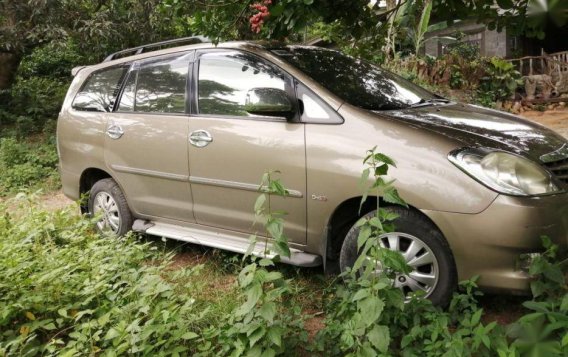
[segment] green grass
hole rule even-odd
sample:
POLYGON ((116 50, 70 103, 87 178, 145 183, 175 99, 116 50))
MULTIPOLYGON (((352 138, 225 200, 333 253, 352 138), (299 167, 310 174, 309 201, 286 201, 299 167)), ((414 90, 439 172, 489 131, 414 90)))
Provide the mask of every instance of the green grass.
POLYGON ((0 171, 3 173, 0 176, 0 197, 12 195, 23 190, 32 191, 42 190, 46 193, 60 188, 60 181, 59 174, 56 168, 58 161, 54 136, 39 135, 25 140, 21 140, 11 137, 0 138, 0 171))

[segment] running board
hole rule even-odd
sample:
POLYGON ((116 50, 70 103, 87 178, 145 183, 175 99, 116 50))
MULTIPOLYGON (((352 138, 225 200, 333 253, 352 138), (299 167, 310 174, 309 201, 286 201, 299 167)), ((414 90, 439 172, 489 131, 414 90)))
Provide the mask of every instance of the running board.
MULTIPOLYGON (((163 237, 187 242, 220 249, 237 253, 245 254, 250 246, 250 241, 245 238, 239 237, 222 232, 193 227, 185 227, 176 225, 146 221, 138 219, 133 223, 133 230, 151 235, 163 237)), ((302 251, 294 248, 290 248, 291 254, 290 258, 285 257, 281 257, 281 262, 297 266, 308 267, 320 266, 322 262, 321 256, 308 253, 302 251)), ((275 254, 265 254, 264 249, 264 242, 257 242, 252 252, 255 256, 272 258, 275 254)))

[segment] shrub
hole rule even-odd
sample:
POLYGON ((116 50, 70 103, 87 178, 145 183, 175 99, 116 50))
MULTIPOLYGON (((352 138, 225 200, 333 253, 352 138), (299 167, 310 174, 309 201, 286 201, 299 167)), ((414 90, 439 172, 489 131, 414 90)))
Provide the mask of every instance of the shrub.
POLYGON ((278 179, 274 179, 275 172, 267 172, 263 176, 260 186, 265 188, 258 198, 254 206, 256 222, 262 222, 264 231, 271 240, 252 235, 249 249, 242 261, 252 258, 252 263, 244 266, 238 275, 238 282, 244 302, 229 314, 222 323, 209 331, 205 345, 201 348, 204 355, 261 356, 290 355, 297 347, 300 342, 306 342, 307 335, 303 328, 303 320, 300 307, 292 300, 290 282, 283 277, 282 273, 268 270, 282 257, 290 257, 290 251, 284 229, 283 212, 272 212, 270 202, 273 195, 286 197, 288 193, 278 179), (260 247, 264 247, 262 251, 263 258, 249 256, 260 247))
POLYGON ((49 122, 56 119, 71 79, 70 69, 82 61, 72 45, 58 46, 51 44, 47 45, 36 49, 29 55, 24 57, 20 65, 15 82, 11 88, 0 93, 0 127, 14 126, 19 136, 26 136, 32 133, 41 132, 46 126, 50 127, 49 122))
POLYGON ((465 43, 459 43, 450 48, 449 52, 438 58, 429 57, 421 58, 410 57, 400 60, 391 61, 388 65, 390 69, 408 79, 422 86, 431 87, 436 93, 444 92, 449 88, 456 90, 466 90, 472 93, 472 96, 460 98, 489 107, 493 107, 496 101, 511 100, 519 84, 520 75, 511 63, 495 57, 491 58, 480 57, 477 48, 473 45, 465 43))
POLYGON ((19 136, 25 136, 42 131, 48 121, 56 119, 65 96, 68 85, 67 81, 45 77, 32 77, 28 79, 18 78, 11 89, 4 105, 0 107, 0 126, 15 125, 19 136))
MULTIPOLYGON (((22 202, 28 207, 22 217, 11 217, 8 213, 0 217, 0 355, 91 355, 103 353, 107 355, 126 354, 179 354, 188 351, 198 336, 200 325, 205 325, 203 312, 195 308, 194 301, 185 289, 176 289, 171 281, 194 273, 193 269, 180 269, 174 272, 166 269, 170 256, 160 256, 152 244, 140 242, 134 235, 119 239, 98 236, 92 232, 92 222, 72 213, 69 209, 53 213, 39 210, 31 203, 35 198, 31 196, 22 202)), ((0 207, 0 211, 7 212, 5 207, 0 207)))
POLYGON ((512 99, 517 88, 521 77, 520 73, 515 68, 513 64, 497 57, 493 57, 485 62, 486 69, 486 73, 481 80, 478 92, 481 98, 491 98, 493 102, 498 101, 508 100, 512 99))
POLYGON ((52 189, 59 187, 59 183, 58 174, 56 169, 58 161, 54 138, 45 139, 40 138, 38 142, 25 142, 19 141, 13 138, 2 138, 0 141, 0 169, 4 173, 0 177, 0 196, 8 194, 25 188, 34 187, 41 187, 52 189))

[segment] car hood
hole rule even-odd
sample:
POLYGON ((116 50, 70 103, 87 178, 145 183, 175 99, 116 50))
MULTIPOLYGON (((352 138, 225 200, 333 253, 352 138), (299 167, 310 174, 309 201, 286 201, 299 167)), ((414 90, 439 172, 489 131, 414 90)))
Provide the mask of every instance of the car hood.
POLYGON ((545 127, 535 123, 510 114, 473 105, 454 103, 448 103, 407 109, 376 112, 378 114, 410 123, 426 129, 434 131, 461 141, 465 146, 476 147, 488 147, 507 151, 530 157, 541 162, 541 156, 558 150, 568 142, 564 137, 545 127))

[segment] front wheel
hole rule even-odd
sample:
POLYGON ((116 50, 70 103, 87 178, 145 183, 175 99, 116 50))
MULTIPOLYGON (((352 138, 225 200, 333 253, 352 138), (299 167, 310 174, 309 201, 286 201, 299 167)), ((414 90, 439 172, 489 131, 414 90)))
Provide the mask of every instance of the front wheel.
POLYGON ((109 178, 97 181, 91 188, 88 203, 88 211, 91 216, 100 218, 96 224, 96 229, 102 233, 110 233, 122 236, 131 230, 133 222, 133 218, 127 203, 126 198, 119 186, 113 179, 109 178))
MULTIPOLYGON (((400 207, 388 207, 384 209, 399 215, 394 221, 395 232, 384 234, 378 237, 380 246, 400 252, 411 269, 409 274, 399 274, 395 276, 394 286, 400 288, 406 296, 412 292, 423 291, 426 297, 430 299, 435 305, 444 306, 448 304, 457 285, 457 274, 453 255, 447 242, 439 230, 427 219, 418 212, 400 207)), ((357 242, 360 228, 354 225, 348 232, 342 246, 340 256, 340 267, 342 271, 353 266, 358 257, 357 242)), ((368 218, 375 216, 376 210, 364 216, 368 218)))

